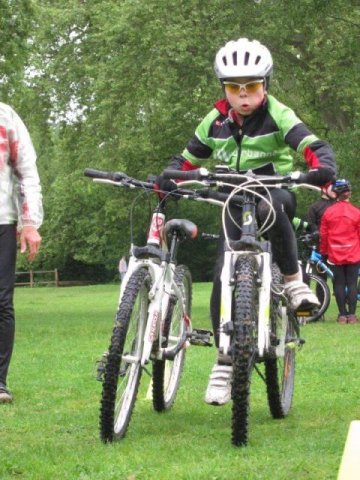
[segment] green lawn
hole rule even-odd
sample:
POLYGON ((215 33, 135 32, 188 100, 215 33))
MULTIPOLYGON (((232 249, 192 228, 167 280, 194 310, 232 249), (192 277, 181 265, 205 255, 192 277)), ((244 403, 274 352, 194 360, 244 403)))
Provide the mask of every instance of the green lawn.
MULTIPOLYGON (((143 393, 139 396, 127 437, 119 443, 105 445, 100 442, 98 432, 98 415, 101 384, 94 379, 94 362, 108 346, 118 294, 115 284, 88 287, 16 289, 17 328, 16 344, 8 382, 15 397, 13 405, 0 405, 0 479, 141 480, 198 479, 241 480, 336 479, 350 420, 360 419, 360 385, 358 372, 360 355, 360 325, 336 325, 334 305, 328 312, 326 322, 308 325, 301 330, 307 344, 297 356, 296 387, 292 411, 286 419, 274 421, 269 415, 263 382, 255 373, 252 385, 249 447, 241 449, 235 448, 230 444, 230 405, 219 408, 208 406, 202 401, 208 377, 215 355, 215 349, 196 347, 189 348, 181 386, 173 409, 165 414, 156 413, 143 393)), ((194 290, 193 325, 209 329, 208 310, 210 284, 196 284, 194 290)))

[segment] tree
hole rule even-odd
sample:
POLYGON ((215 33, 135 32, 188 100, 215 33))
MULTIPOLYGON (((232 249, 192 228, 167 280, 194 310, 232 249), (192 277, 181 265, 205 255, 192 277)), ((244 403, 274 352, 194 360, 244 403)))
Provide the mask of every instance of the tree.
POLYGON ((0 0, 0 9, 1 13, 0 20, 0 30, 1 34, 0 51, 0 63, 1 67, 0 74, 0 90, 2 99, 6 101, 20 85, 24 74, 24 69, 31 47, 29 40, 30 32, 32 27, 33 13, 31 0, 20 0, 16 2, 11 0, 0 0))
MULTIPOLYGON (((12 92, 11 96, 20 107, 30 127, 39 156, 39 165, 44 191, 46 220, 42 229, 44 244, 38 264, 49 268, 93 264, 112 268, 121 254, 127 251, 129 235, 128 212, 134 195, 125 195, 110 188, 92 186, 82 176, 82 170, 88 166, 110 170, 121 170, 143 178, 164 168, 173 154, 181 152, 201 118, 222 93, 212 69, 215 53, 227 40, 243 36, 260 39, 273 52, 275 68, 270 90, 282 101, 295 109, 301 118, 321 137, 332 142, 338 157, 339 174, 353 179, 358 175, 357 152, 359 145, 359 97, 353 92, 360 75, 358 48, 360 17, 358 2, 349 0, 287 2, 283 0, 233 0, 228 2, 189 0, 151 0, 144 2, 137 0, 36 0, 32 2, 23 0, 18 16, 20 37, 27 46, 13 66, 19 77, 27 71, 26 81, 19 86, 20 96, 12 92), (29 8, 32 15, 26 17, 29 8)), ((171 206, 178 215, 179 210, 206 230, 217 231, 218 211, 187 204, 171 206)), ((213 245, 194 242, 187 260, 196 265, 203 265, 214 249, 213 245)), ((137 223, 145 231, 150 209, 138 208, 137 223)), ((14 2, 2 0, 9 12, 14 10, 14 2)))

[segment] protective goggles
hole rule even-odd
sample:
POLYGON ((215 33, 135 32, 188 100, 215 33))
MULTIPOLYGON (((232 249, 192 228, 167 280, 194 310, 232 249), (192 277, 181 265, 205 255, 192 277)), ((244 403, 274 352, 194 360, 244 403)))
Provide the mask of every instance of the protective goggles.
POLYGON ((227 81, 223 81, 223 83, 225 90, 229 93, 235 94, 239 94, 243 88, 245 92, 249 94, 257 92, 261 87, 264 82, 263 78, 258 80, 254 80, 243 84, 227 81))

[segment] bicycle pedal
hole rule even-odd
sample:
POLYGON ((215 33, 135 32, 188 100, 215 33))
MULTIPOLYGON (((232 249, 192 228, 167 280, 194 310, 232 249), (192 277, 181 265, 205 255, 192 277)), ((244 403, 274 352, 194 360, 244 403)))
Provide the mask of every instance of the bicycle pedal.
POLYGON ((104 352, 99 360, 96 361, 96 373, 95 377, 97 381, 103 382, 105 373, 105 370, 107 362, 108 352, 104 352))
POLYGON ((303 339, 298 337, 296 338, 289 339, 288 343, 287 341, 286 343, 286 347, 289 348, 301 347, 306 343, 305 339, 303 339))
POLYGON ((206 346, 210 347, 214 345, 211 341, 211 338, 214 334, 210 331, 199 329, 193 329, 191 333, 189 334, 188 338, 191 345, 200 346, 206 346))
POLYGON ((308 310, 297 310, 295 313, 297 317, 309 317, 313 314, 308 310))
POLYGON ((294 312, 297 318, 298 317, 308 317, 316 315, 319 310, 319 308, 311 304, 303 304, 294 312))

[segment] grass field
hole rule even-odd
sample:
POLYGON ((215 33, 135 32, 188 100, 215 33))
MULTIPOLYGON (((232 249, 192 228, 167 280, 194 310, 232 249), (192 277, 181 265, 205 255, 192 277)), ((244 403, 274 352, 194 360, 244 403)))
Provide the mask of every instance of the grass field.
MULTIPOLYGON (((17 326, 16 341, 9 381, 15 400, 13 404, 0 406, 0 479, 73 480, 166 480, 170 479, 243 480, 323 480, 336 478, 350 421, 360 418, 360 388, 359 373, 360 345, 360 325, 336 325, 334 304, 327 314, 326 322, 308 325, 301 330, 307 344, 297 356, 297 372, 293 407, 287 419, 274 421, 270 416, 266 401, 264 383, 254 374, 251 393, 250 442, 248 448, 238 449, 230 444, 230 405, 219 408, 208 406, 202 401, 208 377, 215 355, 215 348, 192 347, 188 350, 186 366, 174 409, 164 414, 154 412, 150 401, 145 398, 146 384, 140 394, 127 436, 122 442, 106 445, 100 442, 98 432, 98 415, 101 384, 94 379, 94 363, 108 345, 118 294, 115 284, 88 287, 16 289, 17 326)), ((195 284, 194 291, 193 325, 209 329, 208 310, 210 284, 195 284)))

